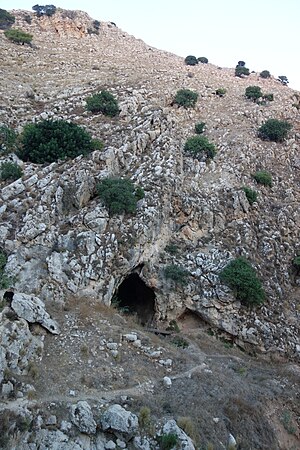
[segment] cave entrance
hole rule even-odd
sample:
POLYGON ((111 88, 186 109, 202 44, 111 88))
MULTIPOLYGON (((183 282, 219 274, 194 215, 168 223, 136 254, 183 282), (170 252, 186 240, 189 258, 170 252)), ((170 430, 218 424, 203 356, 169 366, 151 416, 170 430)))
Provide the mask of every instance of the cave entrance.
POLYGON ((136 314, 141 324, 149 326, 153 323, 155 312, 155 294, 153 290, 145 284, 145 282, 141 279, 137 273, 132 273, 123 281, 119 287, 116 295, 119 308, 130 314, 136 314))

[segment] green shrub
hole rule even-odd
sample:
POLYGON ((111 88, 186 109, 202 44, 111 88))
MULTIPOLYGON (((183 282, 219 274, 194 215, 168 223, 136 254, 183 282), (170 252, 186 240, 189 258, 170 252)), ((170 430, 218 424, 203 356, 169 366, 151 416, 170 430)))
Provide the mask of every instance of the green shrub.
POLYGON ((187 284, 187 278, 189 274, 186 270, 181 267, 174 264, 173 264, 166 266, 164 269, 164 275, 166 279, 169 279, 173 281, 177 284, 179 284, 183 285, 187 284))
POLYGON ((254 101, 258 100, 263 95, 259 86, 248 86, 245 91, 245 96, 249 99, 253 100, 254 101))
POLYGON ((220 280, 232 289, 236 298, 247 306, 258 305, 263 304, 265 297, 265 293, 262 287, 260 280, 257 278, 255 270, 245 258, 239 257, 228 264, 219 274, 220 280))
POLYGON ((130 213, 132 214, 136 212, 137 203, 140 199, 144 197, 144 191, 139 187, 136 188, 133 183, 128 179, 114 178, 106 178, 99 183, 97 187, 97 192, 100 198, 103 202, 105 206, 108 210, 110 215, 120 214, 125 213, 130 213))
POLYGON ((235 72, 235 76, 240 77, 245 76, 249 76, 250 74, 250 73, 249 69, 243 66, 238 65, 237 67, 236 65, 235 72))
POLYGON ((104 148, 104 144, 101 140, 97 139, 92 139, 92 146, 94 150, 102 150, 104 148))
POLYGON ((144 429, 145 429, 149 428, 151 421, 151 412, 149 408, 145 406, 144 406, 140 409, 138 418, 140 427, 141 427, 144 429))
POLYGON ((1 153, 7 154, 16 150, 16 141, 17 137, 15 131, 5 125, 1 125, 3 126, 0 126, 0 147, 1 153))
POLYGON ((269 71, 268 70, 264 70, 260 73, 260 77, 266 79, 271 77, 271 75, 269 71))
POLYGON ((237 67, 240 66, 238 67, 243 67, 247 64, 243 61, 238 61, 237 67))
POLYGON ((216 95, 217 95, 221 97, 225 96, 225 95, 227 91, 225 88, 218 88, 216 91, 216 95))
POLYGON ((53 5, 44 5, 46 6, 38 5, 34 5, 32 8, 36 13, 37 16, 40 17, 44 15, 49 16, 49 17, 55 14, 56 10, 56 7, 53 5))
POLYGON ((268 94, 265 94, 262 96, 263 100, 269 101, 273 101, 274 99, 274 94, 272 93, 268 94))
POLYGON ((12 180, 12 181, 16 180, 21 177, 23 173, 22 170, 18 164, 11 162, 5 162, 1 164, 0 169, 0 179, 3 180, 12 180))
POLYGON ((200 63, 207 64, 208 63, 208 59, 205 57, 199 57, 198 60, 200 63))
POLYGON ((247 199, 251 205, 255 202, 257 201, 257 192, 248 187, 244 187, 242 188, 245 193, 247 199))
POLYGON ((286 87, 289 82, 287 77, 285 76, 278 76, 278 81, 280 81, 282 85, 283 83, 284 87, 285 85, 286 87))
POLYGON ((177 336, 172 339, 171 343, 176 346, 176 347, 185 349, 186 348, 190 345, 189 344, 185 339, 180 336, 177 336))
POLYGON ((7 257, 5 253, 1 250, 0 251, 0 289, 6 289, 9 287, 10 281, 8 277, 4 274, 4 270, 7 262, 7 257))
POLYGON ((191 55, 188 55, 185 59, 185 64, 188 65, 196 65, 198 64, 198 60, 195 56, 191 55))
POLYGON ((194 158, 201 159, 204 155, 209 159, 213 159, 216 154, 216 149, 214 145, 215 144, 210 143, 208 139, 204 136, 193 136, 187 140, 184 146, 184 150, 186 153, 194 158))
POLYGON ((93 142, 90 134, 77 125, 63 120, 51 121, 53 120, 44 120, 38 123, 26 125, 21 135, 21 146, 17 154, 24 161, 29 161, 35 163, 51 163, 59 159, 74 158, 82 154, 85 156, 93 150, 93 142))
POLYGON ((165 248, 165 251, 172 255, 174 255, 178 253, 178 248, 175 244, 169 243, 171 244, 167 244, 165 248))
POLYGON ((111 117, 117 116, 119 113, 119 109, 118 102, 112 94, 107 91, 101 91, 101 92, 86 98, 86 109, 94 113, 98 113, 100 112, 105 115, 111 117))
POLYGON ((15 21, 15 16, 14 16, 7 11, 3 9, 0 9, 0 29, 6 29, 11 27, 15 21))
POLYGON ((270 173, 265 171, 258 171, 251 175, 256 181, 257 183, 262 184, 266 186, 272 186, 272 177, 270 173))
POLYGON ((163 435, 159 437, 159 450, 170 450, 177 446, 178 438, 176 434, 171 433, 169 434, 163 434, 163 435))
POLYGON ((277 142, 282 142, 287 136, 289 131, 291 130, 292 126, 289 122, 275 119, 269 119, 258 129, 258 134, 261 139, 274 141, 277 142))
POLYGON ((198 122, 200 123, 195 124, 195 133, 197 134, 201 134, 205 131, 204 130, 206 124, 203 122, 198 122))
POLYGON ((295 267, 300 269, 300 255, 299 255, 295 257, 293 261, 293 264, 295 267))
POLYGON ((184 107, 186 108, 189 107, 194 107, 197 101, 198 97, 198 93, 192 91, 188 89, 182 89, 177 91, 174 101, 174 103, 184 107))
POLYGON ((33 35, 26 33, 21 30, 17 29, 9 29, 4 32, 5 37, 15 43, 22 44, 30 44, 32 40, 33 36, 33 35))

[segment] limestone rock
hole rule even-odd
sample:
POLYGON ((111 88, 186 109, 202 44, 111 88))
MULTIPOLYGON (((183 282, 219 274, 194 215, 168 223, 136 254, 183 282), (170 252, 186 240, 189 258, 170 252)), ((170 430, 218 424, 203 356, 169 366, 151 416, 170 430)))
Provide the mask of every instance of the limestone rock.
POLYGON ((45 328, 52 334, 59 334, 59 329, 58 325, 50 316, 46 311, 44 303, 37 297, 21 293, 15 293, 12 302, 11 307, 19 317, 24 319, 31 323, 38 323, 45 328))
POLYGON ((114 404, 107 409, 103 414, 100 419, 101 426, 104 431, 110 430, 116 434, 119 438, 119 435, 128 441, 132 437, 133 433, 138 429, 138 419, 136 415, 126 410, 118 404, 114 404))
POLYGON ((182 429, 178 427, 175 420, 169 420, 163 427, 163 434, 174 434, 177 436, 178 440, 178 444, 177 448, 180 450, 195 450, 195 448, 190 438, 182 429))
POLYGON ((96 434, 96 425, 90 405, 85 401, 79 401, 76 405, 72 405, 71 410, 71 420, 73 424, 75 424, 82 433, 91 434, 96 434))

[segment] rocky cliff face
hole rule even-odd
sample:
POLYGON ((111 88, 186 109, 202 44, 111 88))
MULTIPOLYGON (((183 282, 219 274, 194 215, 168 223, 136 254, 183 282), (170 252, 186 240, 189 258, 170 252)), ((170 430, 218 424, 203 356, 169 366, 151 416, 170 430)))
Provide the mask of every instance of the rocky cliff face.
MULTIPOLYGON (((84 126, 96 138, 103 140, 105 150, 93 152, 90 157, 58 162, 42 166, 18 161, 25 171, 22 178, 10 184, 1 183, 0 230, 1 247, 9 256, 5 271, 14 280, 13 291, 39 297, 51 310, 64 307, 71 298, 88 304, 93 301, 107 305, 120 294, 122 284, 128 280, 128 289, 135 293, 133 305, 142 322, 164 328, 174 319, 181 321, 192 314, 199 327, 208 327, 214 333, 221 331, 239 346, 253 352, 271 352, 294 358, 299 357, 299 277, 293 268, 292 261, 300 250, 299 230, 300 226, 299 192, 300 170, 299 147, 300 132, 299 110, 294 106, 299 100, 298 94, 273 79, 263 80, 256 72, 245 78, 234 77, 234 69, 224 69, 211 65, 185 66, 182 58, 153 48, 125 33, 113 24, 101 22, 99 30, 95 30, 94 21, 83 12, 58 10, 54 16, 38 18, 26 12, 14 11, 17 26, 34 35, 32 46, 16 46, 0 34, 2 76, 0 82, 1 99, 0 122, 21 131, 24 124, 44 118, 63 118, 84 126), (228 262, 240 255, 247 257, 258 271, 267 294, 263 307, 249 310, 238 302, 227 287, 221 284, 218 275, 228 262), (144 188, 145 198, 138 203, 137 215, 110 216, 96 194, 96 184, 107 175, 126 176, 144 188), (217 156, 210 163, 198 161, 183 154, 183 146, 186 139, 194 134, 194 124, 201 121, 207 124, 205 135, 217 146, 217 156), (120 114, 115 120, 85 112, 85 97, 104 88, 119 98, 120 114), (272 143, 258 139, 257 129, 268 118, 285 119, 294 125, 285 143, 272 143), (194 109, 180 108, 172 104, 176 91, 183 87, 199 92, 199 99, 194 109), (254 103, 244 97, 245 87, 258 84, 265 93, 274 93, 274 101, 264 105, 254 103), (184 267, 188 272, 188 285, 176 285, 164 277, 164 269, 169 263, 184 267), (266 170, 272 174, 273 187, 257 185, 250 175, 258 170, 266 170), (242 186, 249 186, 258 191, 258 202, 250 206, 242 186), (146 314, 140 312, 138 303, 151 297, 146 314), (216 95, 218 87, 228 91, 223 98, 216 95)), ((13 154, 0 158, 17 160, 13 154)))

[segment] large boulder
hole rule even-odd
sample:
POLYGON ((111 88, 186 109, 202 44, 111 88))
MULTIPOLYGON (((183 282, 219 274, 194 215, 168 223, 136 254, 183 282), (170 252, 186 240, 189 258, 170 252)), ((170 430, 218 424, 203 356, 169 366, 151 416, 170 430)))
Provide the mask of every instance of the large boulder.
POLYGON ((103 414, 100 419, 102 429, 105 431, 109 430, 113 432, 116 436, 120 436, 127 440, 131 438, 137 430, 139 425, 137 416, 129 411, 125 410, 123 407, 118 404, 114 404, 107 409, 103 414))
POLYGON ((11 306, 13 310, 14 310, 18 317, 25 319, 28 323, 39 323, 43 327, 53 334, 59 334, 59 329, 58 325, 50 316, 45 309, 45 305, 39 298, 32 295, 28 295, 23 293, 14 293, 12 301, 11 306))

